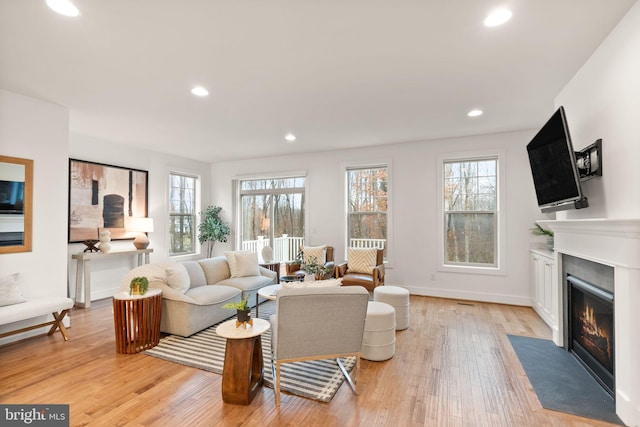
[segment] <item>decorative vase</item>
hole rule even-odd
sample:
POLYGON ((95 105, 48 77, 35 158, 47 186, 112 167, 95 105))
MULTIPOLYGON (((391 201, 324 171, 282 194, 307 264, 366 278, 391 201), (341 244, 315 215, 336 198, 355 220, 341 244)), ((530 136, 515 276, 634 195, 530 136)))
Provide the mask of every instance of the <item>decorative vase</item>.
POLYGON ((549 251, 553 251, 554 247, 554 237, 552 236, 547 236, 546 239, 546 245, 549 251))
POLYGON ((106 253, 110 252, 111 248, 110 242, 111 240, 110 235, 110 231, 108 230, 104 230, 99 233, 99 238, 100 242, 99 249, 101 252, 106 253))

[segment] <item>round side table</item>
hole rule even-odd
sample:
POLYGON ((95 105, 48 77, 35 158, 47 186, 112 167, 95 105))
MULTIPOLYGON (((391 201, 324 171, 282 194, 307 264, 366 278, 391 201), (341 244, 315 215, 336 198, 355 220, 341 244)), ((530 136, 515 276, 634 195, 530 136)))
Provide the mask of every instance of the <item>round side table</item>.
POLYGON ((145 295, 130 295, 124 291, 113 296, 113 306, 116 349, 118 353, 130 354, 137 353, 156 346, 160 339, 160 330, 162 303, 162 291, 158 289, 149 289, 145 295))
POLYGON ((253 326, 247 328, 243 325, 236 328, 236 320, 232 319, 221 324, 216 328, 216 333, 227 339, 226 344, 222 383, 222 393, 223 401, 227 403, 246 405, 250 403, 263 383, 264 377, 263 355, 260 335, 270 329, 270 323, 263 319, 253 318, 253 326))

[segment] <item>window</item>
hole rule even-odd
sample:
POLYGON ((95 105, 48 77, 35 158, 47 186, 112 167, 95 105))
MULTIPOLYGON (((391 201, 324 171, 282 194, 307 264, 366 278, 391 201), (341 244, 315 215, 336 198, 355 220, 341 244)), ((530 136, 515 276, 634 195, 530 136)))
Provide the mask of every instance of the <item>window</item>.
POLYGON ((248 250, 260 253, 265 246, 270 246, 273 250, 273 260, 284 262, 295 260, 300 247, 304 244, 305 218, 305 176, 300 176, 289 177, 241 180, 239 186, 241 221, 240 238, 242 250, 248 250))
POLYGON ((197 219, 196 215, 197 209, 197 188, 198 180, 196 177, 175 173, 170 173, 169 194, 169 221, 170 245, 169 252, 170 256, 192 254, 196 252, 196 230, 197 219))
POLYGON ((347 184, 348 247, 378 248, 385 250, 385 257, 387 252, 388 196, 388 166, 382 166, 370 167, 346 168, 347 184))
POLYGON ((498 157, 486 158, 453 161, 445 160, 443 164, 443 201, 442 199, 444 230, 444 265, 457 266, 498 267, 497 233, 498 227, 498 157))

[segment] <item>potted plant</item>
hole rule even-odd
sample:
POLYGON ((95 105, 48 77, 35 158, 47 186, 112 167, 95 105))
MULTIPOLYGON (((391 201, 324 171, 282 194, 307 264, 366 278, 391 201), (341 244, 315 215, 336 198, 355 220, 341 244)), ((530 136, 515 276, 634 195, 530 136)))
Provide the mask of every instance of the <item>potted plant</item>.
POLYGON ((317 257, 312 256, 307 259, 307 263, 303 261, 301 265, 301 269, 305 271, 306 273, 314 275, 316 280, 322 280, 327 274, 331 272, 331 267, 326 267, 324 263, 319 263, 317 257))
POLYGON ((147 293, 149 283, 147 277, 136 277, 131 280, 130 285, 130 295, 143 295, 147 293))
POLYGON ((554 246, 554 231, 550 230, 544 228, 537 223, 533 224, 535 225, 530 230, 532 235, 537 236, 546 236, 546 243, 549 250, 552 250, 554 246))
POLYGON ((251 310, 246 299, 241 299, 240 301, 227 303, 222 308, 229 309, 235 309, 237 312, 237 321, 241 323, 250 322, 251 316, 251 310))
POLYGON ((212 256, 212 252, 215 242, 227 242, 227 238, 231 233, 230 227, 220 218, 221 207, 217 206, 209 206, 204 212, 200 212, 203 221, 198 226, 199 233, 198 237, 200 244, 208 243, 207 255, 208 259, 212 256))

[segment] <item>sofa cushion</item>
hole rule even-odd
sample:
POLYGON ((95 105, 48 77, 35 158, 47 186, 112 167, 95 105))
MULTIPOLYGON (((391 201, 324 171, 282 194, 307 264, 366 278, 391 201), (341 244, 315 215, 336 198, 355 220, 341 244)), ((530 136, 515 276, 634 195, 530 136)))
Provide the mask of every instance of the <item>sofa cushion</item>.
POLYGON ((179 292, 184 294, 190 287, 190 276, 187 270, 184 265, 179 263, 173 262, 166 263, 167 284, 172 288, 179 292))
POLYGON ((218 282, 218 285, 231 286, 240 289, 244 292, 248 292, 259 289, 263 287, 274 283, 273 278, 266 276, 259 275, 257 276, 241 277, 235 278, 231 278, 218 282))
POLYGON ((0 277, 0 306, 6 306, 21 303, 27 300, 23 297, 19 281, 19 273, 15 273, 7 276, 0 277))
POLYGON ((190 289, 185 295, 192 299, 196 305, 211 305, 225 302, 242 292, 238 289, 228 286, 214 285, 207 285, 190 289))
POLYGON ((326 245, 318 246, 314 247, 310 246, 302 246, 303 256, 303 261, 305 264, 309 264, 311 258, 315 258, 316 263, 322 264, 326 263, 326 245))
POLYGON ((219 256, 198 261, 198 265, 199 264, 206 278, 206 284, 211 285, 219 283, 222 280, 229 278, 230 276, 229 266, 225 257, 223 256, 219 256))
POLYGON ((193 288, 206 285, 207 284, 207 280, 203 270, 198 261, 186 261, 181 263, 185 268, 190 278, 190 288, 193 288))
POLYGON ((361 273, 372 274, 376 263, 377 249, 375 248, 349 248, 348 253, 348 273, 361 273))
POLYGON ((241 277, 256 276, 260 275, 260 271, 258 261, 258 257, 257 253, 254 252, 250 253, 240 253, 236 254, 235 258, 236 262, 236 270, 234 275, 232 271, 231 277, 241 277))

